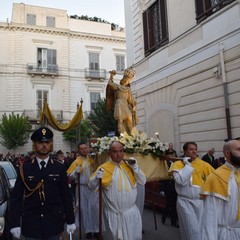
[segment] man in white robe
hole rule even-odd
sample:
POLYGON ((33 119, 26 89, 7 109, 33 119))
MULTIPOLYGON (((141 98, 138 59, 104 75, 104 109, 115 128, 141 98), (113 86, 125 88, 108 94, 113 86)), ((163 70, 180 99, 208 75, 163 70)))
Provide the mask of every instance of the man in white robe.
POLYGON ((185 157, 183 161, 177 161, 172 164, 169 171, 172 174, 175 181, 175 187, 178 195, 177 200, 177 209, 180 228, 181 238, 183 240, 201 240, 202 235, 201 233, 202 229, 201 226, 202 222, 203 204, 203 200, 201 200, 199 195, 201 188, 205 181, 207 176, 214 170, 211 165, 205 162, 198 158, 197 151, 197 144, 194 142, 186 142, 183 147, 185 157))
POLYGON ((205 183, 202 188, 201 195, 204 199, 203 227, 202 230, 203 236, 203 240, 240 240, 240 140, 235 140, 227 141, 224 145, 223 151, 226 159, 226 163, 217 169, 210 175, 205 183))
MULTIPOLYGON (((93 172, 92 170, 93 166, 93 161, 88 155, 88 150, 86 144, 80 143, 78 147, 79 156, 70 166, 67 172, 68 176, 72 179, 75 179, 78 185, 78 172, 80 175, 80 196, 81 214, 81 218, 83 226, 84 231, 87 239, 92 239, 93 237, 98 238, 99 230, 99 218, 98 197, 98 193, 90 190, 88 185, 89 179, 93 172)), ((79 198, 78 187, 76 187, 76 216, 75 221, 77 226, 79 226, 79 198)))
POLYGON ((118 142, 113 142, 109 148, 110 161, 100 166, 90 179, 89 185, 92 190, 97 190, 99 186, 99 178, 102 178, 103 216, 105 228, 106 230, 103 235, 104 240, 138 240, 142 239, 142 222, 141 215, 137 206, 136 207, 137 188, 137 184, 145 185, 146 181, 146 178, 144 174, 140 169, 135 159, 132 159, 134 163, 130 164, 124 161, 124 156, 123 145, 118 142))

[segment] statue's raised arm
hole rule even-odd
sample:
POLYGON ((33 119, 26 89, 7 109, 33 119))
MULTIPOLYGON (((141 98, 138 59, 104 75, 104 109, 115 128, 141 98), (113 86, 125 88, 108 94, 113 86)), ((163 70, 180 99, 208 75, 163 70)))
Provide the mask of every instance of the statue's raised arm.
POLYGON ((116 71, 114 70, 110 72, 110 78, 107 86, 106 93, 107 110, 108 112, 111 108, 112 105, 115 101, 114 110, 114 117, 118 122, 118 129, 119 133, 128 132, 126 133, 130 134, 133 127, 137 125, 138 121, 136 110, 136 103, 132 94, 130 86, 130 80, 131 82, 135 74, 135 70, 131 67, 129 68, 128 68, 124 71, 124 75, 121 81, 120 80, 120 84, 114 83, 113 78, 116 73, 116 71))

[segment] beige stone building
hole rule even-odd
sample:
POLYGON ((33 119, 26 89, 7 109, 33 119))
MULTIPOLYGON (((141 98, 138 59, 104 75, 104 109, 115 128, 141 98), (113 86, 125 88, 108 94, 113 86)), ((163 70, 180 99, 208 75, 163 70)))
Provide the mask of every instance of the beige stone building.
POLYGON ((158 132, 162 141, 173 142, 179 154, 185 141, 197 141, 200 156, 206 153, 209 148, 215 147, 217 157, 222 155, 223 139, 230 137, 240 137, 240 0, 234 0, 125 0, 127 59, 128 65, 134 65, 136 70, 136 77, 133 85, 138 104, 139 124, 138 128, 152 137, 158 132))
MULTIPOLYGON (((38 127, 40 109, 42 106, 44 98, 47 98, 50 107, 53 111, 56 118, 60 121, 67 122, 72 118, 76 111, 77 103, 83 98, 83 111, 86 113, 93 109, 98 99, 105 97, 105 91, 109 75, 109 71, 114 69, 121 73, 125 66, 126 52, 125 35, 125 31, 111 31, 111 24, 87 21, 70 18, 65 10, 28 5, 22 3, 13 5, 11 22, 0 22, 0 42, 1 46, 0 63, 0 119, 3 113, 8 114, 12 112, 22 114, 29 117, 31 121, 33 129, 38 127)), ((65 152, 70 150, 70 145, 62 139, 62 133, 55 131, 54 142, 54 150, 60 149, 65 152)), ((23 147, 15 151, 25 153, 32 148, 31 141, 23 147)), ((5 153, 8 151, 2 146, 0 146, 0 153, 5 153)), ((120 74, 116 79, 121 78, 120 74)))

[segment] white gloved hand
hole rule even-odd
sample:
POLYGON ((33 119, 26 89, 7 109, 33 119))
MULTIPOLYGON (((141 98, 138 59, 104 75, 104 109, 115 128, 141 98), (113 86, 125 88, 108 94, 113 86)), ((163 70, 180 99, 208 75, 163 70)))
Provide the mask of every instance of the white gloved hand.
POLYGON ((12 234, 14 238, 20 238, 21 234, 21 228, 20 227, 16 227, 11 229, 10 230, 10 231, 12 234))
POLYGON ((96 177, 99 179, 103 178, 104 172, 104 170, 100 168, 96 173, 96 177))
POLYGON ((192 158, 188 157, 184 157, 183 159, 183 163, 186 165, 191 166, 191 163, 188 161, 192 158))
POLYGON ((76 225, 74 224, 67 224, 67 233, 71 233, 70 232, 73 234, 76 229, 76 225))
POLYGON ((137 160, 135 158, 131 157, 130 156, 129 160, 132 160, 128 162, 128 165, 134 170, 136 170, 138 167, 137 160), (133 163, 130 163, 131 162, 133 163))
POLYGON ((127 162, 130 164, 128 165, 133 165, 137 163, 137 161, 134 157, 131 157, 128 159, 132 161, 127 162))
POLYGON ((81 171, 81 167, 79 166, 78 165, 75 169, 76 174, 77 173, 80 173, 81 171))
POLYGON ((160 193, 160 196, 165 197, 165 192, 164 191, 160 191, 159 195, 160 193))

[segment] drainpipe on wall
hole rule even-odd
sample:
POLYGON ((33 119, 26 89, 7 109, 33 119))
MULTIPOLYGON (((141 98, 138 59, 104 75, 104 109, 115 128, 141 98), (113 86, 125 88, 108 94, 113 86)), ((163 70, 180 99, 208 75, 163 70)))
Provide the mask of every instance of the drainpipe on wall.
POLYGON ((220 56, 221 72, 223 84, 224 95, 225 105, 225 113, 227 129, 227 135, 228 139, 230 139, 232 138, 231 125, 230 116, 229 103, 228 92, 228 88, 227 84, 225 68, 224 57, 224 46, 222 42, 220 42, 220 56))

